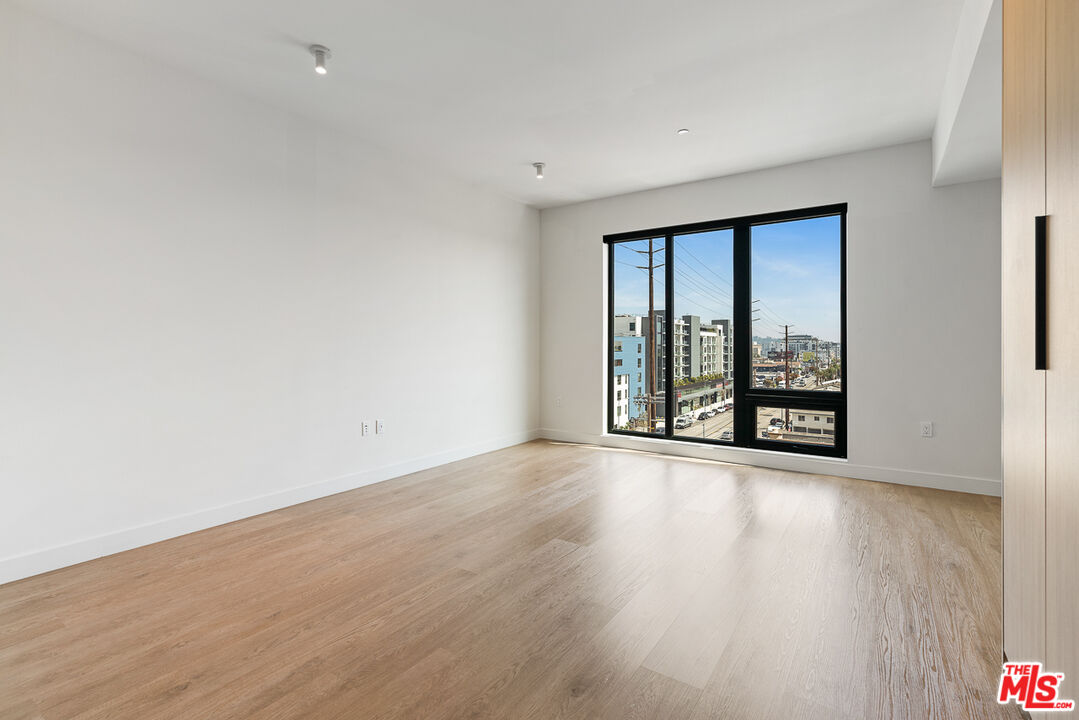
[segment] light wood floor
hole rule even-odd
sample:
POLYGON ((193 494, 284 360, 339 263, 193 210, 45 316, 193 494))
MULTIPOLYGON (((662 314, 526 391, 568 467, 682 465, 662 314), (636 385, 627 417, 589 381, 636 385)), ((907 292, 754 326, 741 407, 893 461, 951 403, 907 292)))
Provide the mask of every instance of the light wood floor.
POLYGON ((61 719, 336 718, 664 718, 806 718, 1018 718, 994 702, 1001 650, 999 499, 538 441, 102 559, 0 587, 0 717, 61 719))

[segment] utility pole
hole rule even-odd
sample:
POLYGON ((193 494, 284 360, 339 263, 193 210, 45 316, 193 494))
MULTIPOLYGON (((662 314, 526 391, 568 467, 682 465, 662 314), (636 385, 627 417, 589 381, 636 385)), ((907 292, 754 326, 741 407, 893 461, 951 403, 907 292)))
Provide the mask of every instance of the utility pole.
POLYGON ((812 367, 815 376, 819 376, 820 352, 820 339, 814 336, 812 340, 813 344, 813 362, 812 367))
MULTIPOLYGON (((751 344, 750 353, 750 370, 749 374, 750 382, 749 387, 756 387, 756 374, 754 366, 754 358, 752 352, 752 344, 754 336, 756 324, 762 319, 757 315, 760 311, 753 306, 761 301, 758 299, 753 299, 750 304, 751 312, 751 325, 750 340, 751 344)), ((763 359, 767 359, 767 353, 761 353, 764 355, 763 359)))
POLYGON ((658 356, 655 343, 656 332, 655 323, 654 298, 654 239, 648 239, 648 282, 649 304, 649 330, 648 351, 652 356, 649 363, 649 377, 647 390, 649 397, 648 413, 649 421, 649 432, 653 432, 655 428, 655 406, 654 402, 656 386, 656 360, 658 356))
POLYGON ((784 325, 784 351, 785 373, 785 381, 786 389, 790 390, 790 377, 789 379, 790 369, 789 342, 789 331, 790 325, 784 325))
MULTIPOLYGON (((789 329, 791 325, 784 325, 784 351, 785 373, 785 389, 790 390, 790 366, 789 343, 789 329)), ((790 413, 789 408, 785 408, 785 417, 784 430, 789 430, 790 426, 790 413)))
MULTIPOLYGON (((653 433, 656 419, 656 405, 658 401, 656 390, 656 367, 659 354, 656 345, 656 323, 654 303, 654 270, 664 266, 663 262, 657 265, 654 260, 655 252, 662 252, 665 248, 655 249, 653 239, 648 239, 648 251, 640 250, 633 250, 640 254, 647 254, 648 262, 647 266, 636 266, 640 269, 648 270, 648 327, 646 335, 646 346, 645 353, 648 366, 648 372, 646 376, 646 400, 648 415, 648 431, 653 433)), ((668 357, 668 366, 670 361, 668 357)))

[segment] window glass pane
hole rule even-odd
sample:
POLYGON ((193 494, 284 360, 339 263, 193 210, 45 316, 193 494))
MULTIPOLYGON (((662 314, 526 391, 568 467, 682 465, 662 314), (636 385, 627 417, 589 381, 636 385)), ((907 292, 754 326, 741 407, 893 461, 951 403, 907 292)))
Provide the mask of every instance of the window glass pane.
POLYGON ((835 415, 834 411, 793 409, 769 407, 757 407, 756 438, 791 443, 807 444, 834 447, 835 443, 835 415))
POLYGON ((842 390, 841 308, 841 220, 839 215, 754 226, 752 231, 753 385, 760 388, 811 390, 842 390))
POLYGON ((615 348, 610 367, 614 375, 614 410, 610 421, 612 428, 634 432, 663 434, 664 430, 664 405, 665 371, 656 352, 656 347, 662 347, 662 319, 665 308, 664 268, 666 255, 664 238, 613 244, 613 329, 615 348))
MULTIPOLYGON (((674 307, 673 314, 674 354, 670 369, 674 376, 675 435, 733 441, 734 414, 733 399, 733 230, 727 229, 678 236, 674 238, 674 307)), ((660 354, 665 362, 663 338, 661 334, 660 354)))

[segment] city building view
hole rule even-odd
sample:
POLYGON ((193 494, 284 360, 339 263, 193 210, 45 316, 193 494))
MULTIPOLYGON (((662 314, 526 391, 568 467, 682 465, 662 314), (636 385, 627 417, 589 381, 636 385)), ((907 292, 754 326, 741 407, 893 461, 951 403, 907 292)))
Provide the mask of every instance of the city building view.
MULTIPOLYGON (((704 323, 698 316, 688 315, 674 319, 674 361, 667 364, 664 313, 657 310, 655 323, 659 376, 665 377, 669 366, 673 371, 677 407, 675 434, 688 436, 692 427, 701 438, 730 439, 733 435, 733 384, 731 360, 733 353, 730 319, 713 319, 704 323)), ((841 389, 841 343, 805 335, 792 335, 787 338, 754 337, 753 377, 756 387, 784 389, 837 391, 841 389)), ((655 405, 660 424, 664 415, 663 387, 657 389, 658 401, 650 400, 646 382, 649 355, 646 338, 647 318, 634 315, 617 315, 614 320, 614 356, 615 428, 629 430, 647 427, 649 405, 655 405)), ((761 436, 776 440, 826 444, 831 442, 835 428, 835 413, 820 411, 785 411, 778 408, 758 407, 758 430, 761 436)))
MULTIPOLYGON (((655 332, 659 375, 666 378, 669 368, 673 373, 678 416, 697 410, 724 410, 732 404, 733 382, 731 378, 732 344, 729 319, 717 319, 703 323, 698 316, 688 315, 674 319, 674 359, 667 364, 664 313, 659 311, 655 313, 655 332)), ((616 413, 616 428, 633 429, 647 421, 650 399, 644 379, 649 355, 644 334, 649 322, 641 316, 621 315, 615 317, 614 328, 616 403, 623 401, 616 388, 624 384, 628 391, 625 414, 616 413)), ((661 385, 655 394, 659 396, 656 417, 663 417, 663 389, 661 385)))
POLYGON ((736 441, 736 405, 752 393, 766 393, 749 406, 755 409, 756 422, 742 427, 741 434, 769 442, 834 447, 841 419, 828 403, 814 410, 794 406, 795 399, 780 403, 775 392, 821 392, 836 397, 843 395, 843 348, 841 338, 840 224, 838 215, 759 225, 752 228, 749 308, 745 322, 753 326, 748 387, 740 394, 735 383, 735 333, 734 236, 731 228, 633 240, 612 245, 614 277, 612 304, 611 430, 727 442, 736 441), (667 398, 668 379, 673 386, 673 397, 667 398), (665 290, 668 281, 674 285, 672 294, 665 290), (674 309, 665 307, 673 295, 674 309), (668 331, 672 334, 668 359, 668 331))

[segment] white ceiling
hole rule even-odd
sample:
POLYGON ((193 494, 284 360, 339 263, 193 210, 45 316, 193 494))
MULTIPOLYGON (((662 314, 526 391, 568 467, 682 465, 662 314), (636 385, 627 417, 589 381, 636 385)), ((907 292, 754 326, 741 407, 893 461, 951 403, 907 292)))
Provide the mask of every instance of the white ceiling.
POLYGON ((356 134, 419 159, 445 165, 455 174, 540 208, 930 137, 964 0, 387 0, 32 0, 26 6, 121 45, 356 134), (328 77, 315 76, 306 47, 312 43, 326 44, 333 53, 328 77), (548 163, 546 180, 534 180, 533 161, 548 163), (691 128, 690 135, 676 136, 679 127, 691 128))

